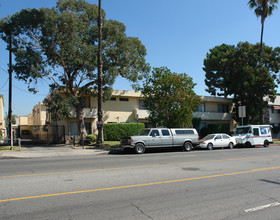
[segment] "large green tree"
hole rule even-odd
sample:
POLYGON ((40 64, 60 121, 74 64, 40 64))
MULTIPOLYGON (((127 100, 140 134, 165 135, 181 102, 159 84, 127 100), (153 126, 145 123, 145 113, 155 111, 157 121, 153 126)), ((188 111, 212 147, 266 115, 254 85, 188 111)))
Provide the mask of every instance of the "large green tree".
MULTIPOLYGON (((245 119, 244 123, 259 123, 260 121, 261 114, 259 110, 261 105, 265 108, 267 107, 267 100, 261 104, 260 101, 259 97, 264 95, 272 101, 276 93, 276 89, 277 85, 275 83, 276 75, 279 71, 280 58, 279 47, 274 48, 263 45, 263 67, 259 68, 258 61, 259 63, 259 52, 260 44, 251 44, 247 42, 240 42, 233 50, 231 45, 225 46, 221 45, 222 48, 227 48, 227 52, 220 50, 220 46, 215 47, 215 51, 210 49, 210 53, 206 55, 206 59, 204 60, 204 64, 212 64, 210 65, 205 65, 203 69, 206 73, 206 80, 209 82, 213 82, 217 79, 219 80, 222 75, 227 87, 227 95, 232 96, 235 104, 234 107, 234 111, 236 114, 236 120, 239 121, 238 114, 238 108, 241 104, 246 106, 247 117, 245 119), (223 67, 224 71, 220 69, 220 65, 223 67), (217 76, 218 70, 222 71, 217 76), (207 72, 211 72, 212 74, 207 74, 207 72), (211 54, 212 50, 215 54, 211 54), (230 57, 230 60, 225 58, 230 57)), ((224 86, 209 83, 211 84, 205 84, 213 90, 223 90, 224 86)), ((217 93, 217 95, 223 95, 218 93, 217 93)))
MULTIPOLYGON (((46 78, 51 79, 50 86, 52 91, 55 96, 61 96, 60 99, 56 97, 54 100, 64 100, 56 104, 52 101, 45 102, 49 105, 49 110, 53 110, 57 113, 62 113, 69 116, 70 105, 74 106, 76 111, 78 128, 81 139, 86 135, 83 116, 82 96, 85 94, 96 95, 97 79, 98 31, 97 21, 98 15, 98 6, 88 3, 84 0, 58 0, 56 7, 52 8, 29 9, 25 9, 9 17, 1 19, 0 24, 0 30, 1 38, 8 43, 10 34, 12 35, 13 41, 13 52, 15 56, 15 65, 12 67, 16 74, 16 79, 23 80, 28 84, 30 90, 34 92, 35 90, 34 86, 39 79, 46 78), (65 111, 58 111, 60 103, 65 111)), ((102 79, 103 89, 111 88, 118 74, 134 82, 142 78, 143 73, 149 72, 150 68, 145 59, 146 51, 145 47, 138 38, 126 36, 126 28, 124 24, 114 20, 106 20, 104 11, 102 9, 102 56, 103 64, 102 79)))
POLYGON ((159 68, 154 68, 151 75, 147 75, 144 81, 142 89, 140 89, 143 95, 145 101, 144 103, 146 107, 149 111, 149 119, 153 125, 162 126, 168 127, 168 128, 184 126, 190 126, 192 122, 193 113, 200 104, 200 97, 196 95, 193 89, 196 84, 192 82, 192 78, 188 76, 184 73, 179 74, 171 72, 168 68, 164 67, 159 68))
POLYGON ((230 76, 233 74, 234 68, 233 69, 234 61, 233 63, 236 47, 233 45, 222 44, 213 48, 206 54, 206 58, 204 60, 204 65, 203 69, 205 72, 205 83, 208 88, 206 90, 210 95, 217 96, 215 95, 227 97, 229 93, 229 88, 231 84, 230 76))

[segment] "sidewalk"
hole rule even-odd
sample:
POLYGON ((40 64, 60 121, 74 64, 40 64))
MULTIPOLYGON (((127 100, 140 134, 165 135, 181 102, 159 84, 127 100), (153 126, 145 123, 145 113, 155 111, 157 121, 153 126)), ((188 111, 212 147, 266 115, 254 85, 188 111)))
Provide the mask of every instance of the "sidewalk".
POLYGON ((84 148, 77 146, 76 147, 68 145, 57 145, 49 146, 45 145, 47 146, 25 146, 21 148, 21 151, 15 151, 11 150, 5 151, 0 151, 0 159, 17 158, 41 158, 45 157, 70 156, 94 155, 101 155, 101 154, 105 155, 109 153, 109 149, 102 149, 84 148))

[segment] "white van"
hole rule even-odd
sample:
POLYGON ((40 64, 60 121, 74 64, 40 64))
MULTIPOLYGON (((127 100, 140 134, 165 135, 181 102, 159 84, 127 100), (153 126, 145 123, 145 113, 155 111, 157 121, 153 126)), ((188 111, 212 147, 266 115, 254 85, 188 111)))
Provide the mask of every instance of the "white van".
POLYGON ((244 126, 239 126, 236 128, 234 136, 236 140, 237 145, 244 145, 247 147, 249 147, 257 145, 263 145, 264 147, 268 147, 270 142, 271 143, 272 143, 271 126, 269 125, 248 125, 244 126))

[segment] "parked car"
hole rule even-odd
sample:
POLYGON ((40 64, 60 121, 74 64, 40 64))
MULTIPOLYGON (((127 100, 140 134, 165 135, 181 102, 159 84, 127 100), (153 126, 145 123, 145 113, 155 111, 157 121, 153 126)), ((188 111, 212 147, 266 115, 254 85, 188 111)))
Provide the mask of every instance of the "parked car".
POLYGON ((133 136, 123 137, 120 142, 121 146, 124 150, 129 148, 134 149, 135 153, 141 154, 144 153, 146 148, 153 148, 174 147, 182 147, 184 151, 190 151, 195 146, 199 144, 198 140, 199 140, 198 134, 195 128, 174 128, 170 129, 166 128, 147 128, 142 130, 138 136, 133 136))
POLYGON ((230 136, 226 134, 220 133, 216 134, 210 134, 203 138, 198 142, 200 142, 199 147, 202 148, 208 148, 206 149, 211 150, 214 148, 220 148, 227 147, 230 149, 231 149, 236 145, 236 141, 235 138, 230 136))

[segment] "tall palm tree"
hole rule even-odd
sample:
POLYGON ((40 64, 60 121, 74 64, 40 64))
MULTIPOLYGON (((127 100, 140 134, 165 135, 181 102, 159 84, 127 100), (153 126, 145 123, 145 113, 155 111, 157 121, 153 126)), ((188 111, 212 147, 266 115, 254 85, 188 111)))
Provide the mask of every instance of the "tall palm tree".
POLYGON ((266 17, 272 15, 273 10, 276 9, 277 9, 278 0, 249 0, 248 4, 251 9, 255 9, 254 11, 257 17, 261 17, 261 25, 262 23, 261 31, 260 50, 260 61, 259 65, 261 62, 262 54, 263 38, 264 24, 266 17))

